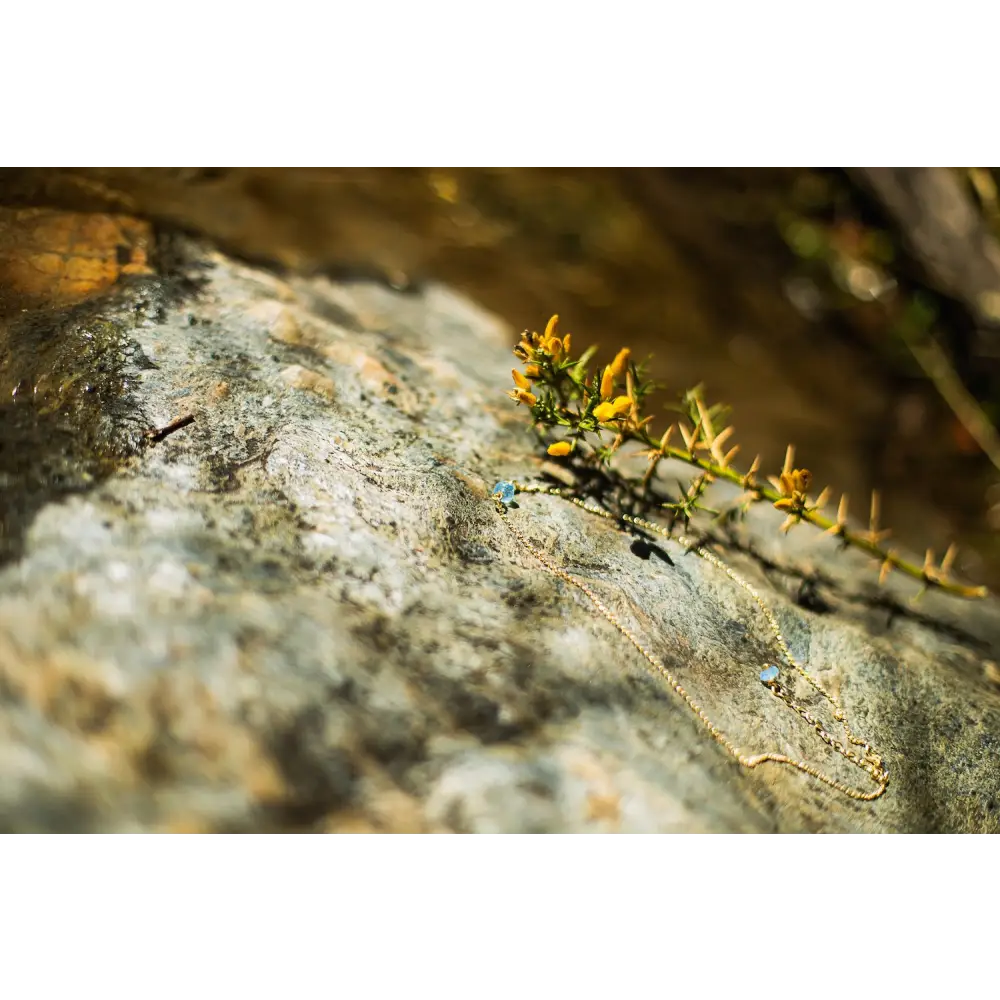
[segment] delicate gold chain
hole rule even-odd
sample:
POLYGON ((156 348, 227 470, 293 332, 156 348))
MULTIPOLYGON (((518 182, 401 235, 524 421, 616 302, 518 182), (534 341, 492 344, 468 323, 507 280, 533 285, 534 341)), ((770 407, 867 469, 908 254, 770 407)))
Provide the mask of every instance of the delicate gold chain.
POLYGON ((852 732, 841 704, 793 656, 782 634, 775 616, 756 590, 717 556, 684 534, 674 535, 666 529, 645 519, 625 514, 616 515, 580 499, 567 490, 516 483, 500 483, 492 498, 507 528, 526 550, 550 573, 580 590, 596 608, 636 649, 653 669, 686 704, 711 735, 743 767, 751 769, 768 762, 794 767, 855 800, 871 801, 884 795, 890 777, 880 756, 869 743, 852 732), (646 648, 603 602, 588 584, 570 574, 533 545, 507 515, 507 504, 511 502, 514 491, 521 493, 541 493, 567 499, 585 511, 613 521, 623 521, 677 542, 722 571, 752 598, 763 614, 783 660, 802 677, 832 706, 834 719, 843 725, 846 743, 833 737, 815 715, 795 701, 790 690, 777 680, 778 669, 767 663, 761 677, 767 688, 806 721, 817 733, 822 741, 855 766, 863 770, 877 786, 875 790, 866 792, 844 784, 808 763, 779 753, 745 754, 717 727, 656 655, 646 648))

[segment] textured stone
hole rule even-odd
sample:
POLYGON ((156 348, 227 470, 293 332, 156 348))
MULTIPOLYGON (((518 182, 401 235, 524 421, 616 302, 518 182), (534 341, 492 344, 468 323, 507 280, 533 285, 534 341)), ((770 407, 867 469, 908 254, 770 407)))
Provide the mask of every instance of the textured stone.
MULTIPOLYGON (((133 378, 129 420, 161 427, 188 411, 197 419, 67 498, 38 505, 0 573, 0 827, 10 830, 622 831, 872 831, 996 829, 1000 791, 1000 691, 989 675, 997 657, 998 605, 929 600, 921 614, 889 615, 868 592, 869 566, 796 530, 781 538, 775 511, 755 510, 748 527, 756 556, 732 548, 724 554, 773 607, 794 654, 840 694, 854 727, 880 750, 894 779, 884 799, 858 804, 787 768, 739 769, 580 593, 544 571, 499 521, 489 486, 501 478, 530 481, 542 467, 522 412, 507 400, 513 332, 440 286, 407 296, 373 284, 275 278, 202 249, 207 282, 198 298, 137 317, 132 338, 150 362, 133 378), (829 580, 815 595, 796 574, 809 558, 829 580)), ((851 783, 858 779, 759 680, 760 667, 776 654, 759 611, 720 571, 663 540, 651 551, 601 520, 551 496, 529 495, 507 514, 537 547, 588 583, 666 664, 738 746, 805 756, 851 783)), ((110 318, 135 311, 127 296, 106 306, 110 318)))

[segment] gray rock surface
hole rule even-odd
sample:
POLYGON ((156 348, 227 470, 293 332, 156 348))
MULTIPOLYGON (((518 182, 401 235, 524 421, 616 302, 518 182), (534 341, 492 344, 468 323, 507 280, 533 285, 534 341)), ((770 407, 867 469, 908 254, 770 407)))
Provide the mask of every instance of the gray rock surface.
MULTIPOLYGON (((739 769, 578 592, 544 572, 501 525, 487 494, 496 478, 538 479, 540 462, 524 416, 506 398, 514 332, 442 287, 404 296, 376 285, 279 278, 196 247, 210 267, 200 296, 144 314, 126 294, 104 305, 110 316, 133 316, 132 339, 155 367, 141 366, 130 383, 130 425, 161 426, 189 411, 196 422, 135 455, 89 488, 39 506, 0 575, 0 827, 7 830, 333 830, 543 832, 994 830, 1000 806, 1000 687, 996 665, 998 606, 929 600, 919 616, 891 616, 866 596, 870 567, 799 530, 779 539, 773 511, 757 511, 747 530, 760 559, 734 549, 724 554, 774 607, 795 653, 840 694, 857 729, 885 753, 893 777, 888 794, 872 804, 855 803, 788 768, 739 769), (831 581, 809 600, 796 571, 817 564, 831 581)), ((557 499, 536 495, 510 514, 533 542, 592 586, 664 661, 737 743, 750 749, 794 752, 855 783, 809 731, 761 687, 756 674, 773 652, 760 614, 721 572, 666 543, 671 559, 637 557, 623 532, 557 499)))

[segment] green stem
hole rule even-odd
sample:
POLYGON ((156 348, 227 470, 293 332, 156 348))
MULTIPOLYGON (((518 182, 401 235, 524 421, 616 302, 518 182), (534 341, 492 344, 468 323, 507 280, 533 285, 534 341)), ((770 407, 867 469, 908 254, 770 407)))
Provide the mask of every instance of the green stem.
MULTIPOLYGON (((805 508, 792 515, 824 531, 831 531, 847 545, 866 553, 880 562, 922 583, 925 588, 934 588, 964 598, 982 598, 988 594, 987 587, 966 585, 926 572, 923 566, 908 561, 863 533, 850 530, 847 526, 824 516, 815 508, 805 508)), ((624 430, 619 432, 623 440, 638 442, 653 450, 661 452, 662 456, 676 459, 701 470, 715 479, 724 480, 753 492, 756 496, 773 504, 785 497, 771 487, 755 481, 749 482, 747 476, 728 466, 722 466, 683 449, 668 446, 662 450, 659 441, 654 441, 645 430, 638 431, 624 430)), ((565 373, 585 404, 592 391, 585 380, 578 380, 568 368, 565 373)), ((559 378, 556 381, 562 410, 568 413, 559 378)), ((600 426, 596 432, 600 438, 600 426)), ((571 415, 567 421, 572 425, 571 415)))
MULTIPOLYGON (((970 586, 928 575, 922 566, 908 561, 892 551, 884 548, 876 542, 819 513, 817 509, 806 509, 796 514, 799 518, 826 532, 837 527, 836 534, 845 544, 858 549, 914 579, 919 580, 926 588, 936 588, 948 593, 967 598, 981 598, 987 595, 987 588, 980 586, 970 586)), ((748 484, 745 476, 730 467, 724 467, 682 449, 668 446, 663 452, 664 457, 677 459, 702 470, 716 479, 725 480, 742 487, 751 489, 756 495, 772 504, 783 498, 782 494, 770 487, 756 482, 748 484)), ((645 432, 638 434, 626 431, 624 435, 627 440, 637 441, 651 448, 658 449, 659 443, 650 438, 645 432)))

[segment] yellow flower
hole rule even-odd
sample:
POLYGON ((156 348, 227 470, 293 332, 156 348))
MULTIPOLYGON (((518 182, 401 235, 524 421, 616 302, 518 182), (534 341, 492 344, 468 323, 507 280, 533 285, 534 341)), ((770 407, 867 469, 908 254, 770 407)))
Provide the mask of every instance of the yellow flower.
POLYGON ((798 493, 806 493, 811 483, 811 474, 809 470, 801 469, 795 469, 789 474, 783 473, 781 477, 782 491, 787 495, 798 493))
POLYGON ((768 477, 771 483, 783 497, 797 499, 804 499, 811 484, 811 472, 806 469, 793 469, 789 466, 777 477, 768 477))
POLYGON ((517 369, 512 369, 512 374, 513 380, 516 386, 521 389, 526 390, 530 390, 530 384, 527 378, 517 369))
POLYGON ((525 330, 518 345, 514 349, 514 353, 520 360, 525 361, 543 360, 547 356, 557 361, 569 355, 570 346, 570 334, 561 339, 557 334, 559 315, 555 315, 550 318, 543 334, 525 330))
POLYGON ((572 449, 572 443, 567 441, 559 441, 548 446, 547 453, 550 455, 558 457, 568 455, 572 449))
MULTIPOLYGON (((795 524, 811 509, 807 492, 811 483, 811 473, 806 469, 793 469, 791 461, 792 454, 790 447, 786 456, 785 467, 779 477, 769 477, 770 481, 781 495, 773 504, 776 509, 788 513, 788 517, 781 527, 781 531, 786 531, 795 524)), ((825 490, 818 507, 825 504, 828 494, 825 490)))
POLYGON ((619 396, 613 401, 607 401, 603 402, 596 407, 593 412, 596 419, 600 422, 607 422, 620 416, 628 411, 632 405, 632 401, 630 397, 626 396, 619 396))
POLYGON ((523 403, 532 407, 537 402, 537 398, 532 392, 521 389, 515 389, 506 393, 509 397, 519 404, 523 403))
POLYGON ((626 347, 621 349, 616 356, 609 368, 614 378, 619 378, 626 372, 630 356, 630 349, 626 347))
POLYGON ((528 364, 525 369, 525 375, 530 379, 538 379, 541 375, 541 368, 536 364, 528 364))
POLYGON ((606 366, 601 382, 600 390, 601 400, 607 400, 612 396, 614 389, 614 373, 611 366, 606 366))

